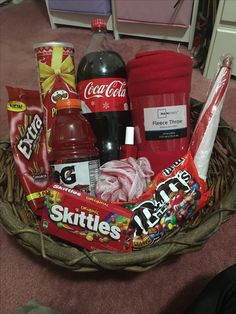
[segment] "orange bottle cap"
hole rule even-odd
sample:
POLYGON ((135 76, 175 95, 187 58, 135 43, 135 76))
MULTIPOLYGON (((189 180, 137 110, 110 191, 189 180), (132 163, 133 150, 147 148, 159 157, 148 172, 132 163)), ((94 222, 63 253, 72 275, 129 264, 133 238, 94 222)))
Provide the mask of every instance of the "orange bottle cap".
POLYGON ((75 108, 80 109, 81 107, 81 101, 78 99, 74 99, 71 98, 67 99, 60 99, 56 104, 56 108, 57 110, 64 109, 75 108))

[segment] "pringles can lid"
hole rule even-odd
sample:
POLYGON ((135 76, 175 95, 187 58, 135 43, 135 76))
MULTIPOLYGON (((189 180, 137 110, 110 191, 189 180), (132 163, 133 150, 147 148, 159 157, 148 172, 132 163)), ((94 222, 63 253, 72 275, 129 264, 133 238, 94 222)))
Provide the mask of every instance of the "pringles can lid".
POLYGON ((74 45, 72 43, 64 42, 59 42, 53 41, 51 42, 44 42, 36 43, 33 45, 33 49, 36 49, 42 47, 49 47, 47 46, 51 47, 60 46, 65 47, 74 48, 74 45))

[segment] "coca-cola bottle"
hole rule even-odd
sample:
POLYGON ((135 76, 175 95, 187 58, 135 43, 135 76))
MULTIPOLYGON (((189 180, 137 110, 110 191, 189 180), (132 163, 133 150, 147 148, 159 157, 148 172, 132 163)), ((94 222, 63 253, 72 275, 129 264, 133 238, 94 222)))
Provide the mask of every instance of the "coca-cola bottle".
POLYGON ((102 164, 110 160, 119 159, 120 146, 124 144, 126 126, 130 125, 131 121, 127 93, 127 80, 126 65, 122 58, 110 45, 105 20, 100 18, 92 19, 91 25, 93 34, 89 45, 78 66, 77 77, 79 98, 81 99, 81 104, 82 112, 90 123, 96 136, 97 140, 96 144, 100 152, 100 162, 102 164))

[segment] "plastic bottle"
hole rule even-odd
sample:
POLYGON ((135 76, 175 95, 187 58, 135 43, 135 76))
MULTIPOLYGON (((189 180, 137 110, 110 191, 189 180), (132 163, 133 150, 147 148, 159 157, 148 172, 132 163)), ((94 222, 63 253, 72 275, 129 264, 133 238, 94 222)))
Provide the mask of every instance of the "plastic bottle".
POLYGON ((60 183, 68 187, 77 189, 95 196, 94 190, 96 181, 97 181, 100 164, 99 157, 99 151, 95 145, 96 139, 90 124, 81 113, 81 104, 79 99, 63 99, 58 101, 56 105, 57 113, 53 121, 49 143, 50 150, 49 155, 49 161, 52 168, 53 177, 53 181, 60 183))
POLYGON ((110 160, 119 159, 120 146, 124 143, 126 126, 131 125, 131 121, 127 95, 127 79, 126 66, 121 56, 109 46, 109 40, 106 25, 106 21, 97 17, 91 23, 93 35, 89 45, 79 64, 77 73, 78 91, 81 104, 82 112, 90 122, 97 139, 97 145, 99 149, 101 158, 101 164, 110 160))

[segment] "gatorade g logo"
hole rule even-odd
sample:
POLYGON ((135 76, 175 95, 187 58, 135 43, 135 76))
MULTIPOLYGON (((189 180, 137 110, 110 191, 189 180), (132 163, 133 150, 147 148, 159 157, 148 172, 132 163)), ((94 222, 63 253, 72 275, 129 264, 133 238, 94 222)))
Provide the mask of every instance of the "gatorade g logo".
POLYGON ((72 185, 76 183, 76 177, 75 168, 73 165, 69 165, 64 167, 60 169, 58 167, 58 170, 55 164, 54 169, 54 180, 59 183, 62 183, 66 185, 72 185))

